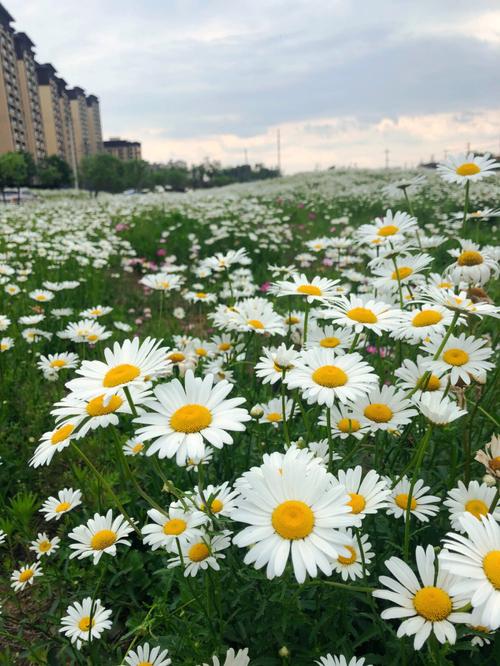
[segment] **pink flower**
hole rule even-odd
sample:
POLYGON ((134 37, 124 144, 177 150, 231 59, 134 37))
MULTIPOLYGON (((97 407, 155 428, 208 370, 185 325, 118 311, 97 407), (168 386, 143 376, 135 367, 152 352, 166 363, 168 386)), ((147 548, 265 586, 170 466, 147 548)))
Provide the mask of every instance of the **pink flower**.
POLYGON ((334 262, 333 261, 331 258, 324 258, 322 262, 323 265, 326 266, 332 266, 334 262))
POLYGON ((129 228, 129 227, 127 224, 123 223, 119 223, 115 225, 115 231, 119 232, 125 230, 129 228))
POLYGON ((269 282, 264 282, 260 287, 260 291, 262 292, 266 292, 269 290, 271 283, 269 282))
POLYGON ((308 215, 308 219, 313 220, 316 218, 316 214, 313 212, 309 212, 308 215))
POLYGON ((167 252, 165 248, 159 248, 156 252, 157 256, 166 256, 166 255, 167 252))
POLYGON ((304 208, 305 204, 303 202, 299 202, 297 206, 301 209, 304 208))

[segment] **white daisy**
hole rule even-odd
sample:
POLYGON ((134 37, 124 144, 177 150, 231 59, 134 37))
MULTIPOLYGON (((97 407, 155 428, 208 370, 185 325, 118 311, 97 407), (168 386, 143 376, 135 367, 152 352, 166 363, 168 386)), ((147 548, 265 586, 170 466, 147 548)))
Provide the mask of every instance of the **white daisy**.
POLYGON ((125 443, 122 448, 125 455, 128 456, 143 456, 145 447, 144 443, 139 441, 135 438, 129 438, 125 443))
MULTIPOLYGON (((422 522, 428 522, 428 520, 439 512, 439 507, 437 504, 442 500, 438 496, 426 495, 430 488, 424 485, 423 479, 417 479, 413 488, 410 506, 410 516, 415 516, 416 519, 422 522)), ((409 501, 410 488, 411 484, 407 476, 403 476, 392 489, 389 501, 388 515, 392 515, 397 518, 402 518, 406 523, 406 517, 409 501)))
POLYGON ((67 607, 66 614, 61 621, 62 628, 59 631, 67 636, 76 645, 77 649, 81 649, 83 643, 89 641, 100 638, 103 631, 111 628, 112 624, 110 617, 113 611, 105 609, 100 600, 87 597, 81 603, 77 602, 67 607))
POLYGON ((206 509, 205 502, 210 508, 210 513, 212 514, 230 517, 237 504, 237 499, 239 495, 238 491, 231 488, 230 484, 227 481, 218 486, 209 484, 201 493, 197 485, 194 488, 194 500, 197 507, 202 511, 208 513, 206 509))
POLYGON ((375 277, 373 281, 374 288, 388 288, 394 291, 398 290, 400 285, 413 284, 420 282, 425 279, 422 273, 432 262, 432 257, 426 254, 414 255, 404 254, 406 255, 398 255, 396 262, 396 269, 392 260, 383 260, 379 262, 373 267, 372 272, 375 277))
MULTIPOLYGON (((258 405, 262 410, 262 415, 258 422, 273 425, 276 429, 279 423, 283 423, 283 404, 281 398, 272 398, 269 402, 258 405)), ((294 416, 297 410, 297 407, 292 399, 288 398, 285 401, 285 416, 287 421, 294 416)))
POLYGON ((207 516, 201 511, 193 510, 184 507, 178 502, 174 502, 169 507, 164 514, 155 509, 148 510, 148 516, 154 522, 146 524, 142 529, 143 539, 145 544, 150 546, 153 551, 159 548, 164 548, 168 551, 173 552, 177 552, 177 543, 183 545, 187 542, 196 538, 200 538, 203 533, 200 527, 207 522, 207 516))
POLYGON ((69 545, 74 552, 70 555, 70 559, 76 557, 80 559, 87 557, 93 556, 93 564, 97 565, 103 553, 106 553, 112 556, 116 556, 116 546, 120 544, 130 546, 131 542, 126 537, 133 531, 133 527, 129 524, 125 518, 120 514, 113 519, 113 513, 111 508, 104 517, 96 513, 93 518, 89 519, 86 525, 78 525, 68 536, 76 542, 69 545))
POLYGON ((36 468, 42 465, 49 465, 54 455, 67 447, 73 439, 80 437, 79 433, 75 433, 76 424, 68 422, 63 425, 52 430, 44 433, 41 438, 39 444, 35 450, 28 464, 36 468))
POLYGON ((356 237, 360 243, 368 243, 374 245, 393 243, 402 239, 406 235, 413 234, 417 228, 417 220, 405 212, 397 211, 393 214, 389 208, 383 218, 377 218, 373 223, 361 225, 356 232, 356 237))
POLYGON ((398 327, 400 322, 400 310, 384 302, 374 300, 369 296, 361 296, 352 294, 348 297, 340 297, 336 300, 335 305, 324 311, 324 316, 332 320, 334 325, 350 327, 354 329, 355 333, 360 333, 364 331, 372 331, 380 336, 384 331, 391 331, 398 327))
POLYGON ((328 654, 320 658, 314 662, 320 666, 370 666, 369 664, 365 664, 365 658, 359 658, 353 657, 348 661, 344 655, 334 655, 328 654))
POLYGON ((470 614, 458 611, 467 603, 467 598, 462 594, 457 594, 452 590, 458 578, 440 570, 436 571, 436 557, 433 546, 429 545, 425 550, 421 546, 417 546, 415 553, 420 582, 409 566, 402 560, 396 557, 390 558, 384 563, 394 577, 380 576, 380 582, 386 589, 374 590, 373 596, 387 600, 395 604, 381 613, 383 619, 404 619, 400 625, 397 634, 398 638, 405 636, 414 636, 414 648, 419 651, 432 632, 441 644, 448 643, 455 644, 457 636, 454 624, 470 622, 470 614))
POLYGON ((428 358, 421 355, 417 355, 416 362, 405 358, 401 367, 395 370, 394 374, 398 378, 397 387, 407 392, 415 391, 412 395, 412 400, 417 403, 423 395, 432 395, 437 397, 443 394, 446 387, 447 382, 443 371, 439 375, 432 373, 429 375, 427 368, 428 358))
POLYGON ((30 549, 36 553, 38 559, 45 555, 49 557, 53 553, 59 548, 60 538, 56 536, 51 539, 45 532, 37 534, 37 539, 31 542, 30 549))
POLYGON ((278 281, 270 286, 269 292, 278 296, 300 296, 306 299, 308 303, 312 303, 316 301, 324 302, 332 298, 336 295, 334 288, 339 281, 317 276, 310 280, 303 274, 296 273, 291 275, 289 280, 278 281))
POLYGON ((346 470, 339 470, 335 479, 338 483, 344 487, 349 496, 347 503, 352 513, 356 515, 359 520, 363 520, 368 514, 374 514, 379 510, 388 506, 388 499, 391 494, 391 490, 388 486, 387 480, 379 475, 375 470, 369 470, 363 479, 363 468, 359 465, 354 468, 346 470))
POLYGON ((471 383, 471 377, 480 376, 495 366, 485 359, 491 358, 493 352, 491 348, 487 346, 487 341, 482 339, 462 333, 458 336, 451 335, 446 342, 437 359, 433 358, 441 347, 443 336, 438 334, 431 335, 428 342, 424 342, 421 349, 431 356, 426 364, 428 370, 434 371, 438 374, 446 372, 450 373, 450 382, 454 385, 461 381, 467 385, 471 383))
POLYGON ((340 574, 344 581, 360 578, 364 577, 364 566, 369 565, 375 554, 371 550, 371 545, 368 541, 368 536, 363 534, 360 538, 361 544, 361 550, 359 543, 352 530, 348 529, 345 533, 352 541, 344 547, 350 552, 348 557, 339 556, 333 564, 334 571, 340 574))
POLYGON ((34 290, 29 293, 29 297, 34 300, 41 303, 50 301, 54 298, 54 294, 50 291, 44 290, 34 290))
POLYGON ((141 278, 140 283, 148 288, 164 292, 176 291, 180 289, 184 281, 184 277, 171 273, 163 273, 147 274, 141 278))
POLYGON ((408 424, 417 413, 411 402, 406 396, 405 392, 400 391, 393 387, 384 385, 381 389, 377 388, 373 389, 367 396, 361 396, 353 405, 353 416, 363 425, 367 424, 373 432, 380 430, 396 430, 401 426, 408 424))
POLYGON ((228 548, 231 544, 230 532, 226 530, 212 537, 205 532, 201 537, 197 537, 181 545, 181 555, 168 559, 168 568, 173 568, 179 566, 184 566, 184 577, 195 577, 200 570, 206 571, 209 568, 218 571, 220 567, 218 560, 225 559, 225 555, 222 551, 228 548))
MULTIPOLYGON (((433 332, 443 335, 453 320, 453 315, 451 311, 441 306, 422 306, 422 307, 401 311, 400 316, 400 326, 390 333, 396 339, 408 340, 412 344, 416 344, 427 338, 433 332)), ((458 323, 462 323, 463 318, 461 317, 458 323)))
POLYGON ((498 262, 478 245, 468 240, 463 240, 459 240, 461 246, 461 250, 450 250, 449 253, 456 258, 456 262, 451 266, 447 270, 454 283, 458 285, 464 282, 469 283, 483 285, 493 276, 498 275, 498 262))
POLYGON ((480 317, 489 316, 500 317, 500 308, 486 302, 477 302, 470 299, 465 291, 460 291, 457 295, 451 288, 441 288, 430 286, 425 288, 421 288, 415 297, 415 301, 419 302, 430 303, 434 305, 442 306, 456 313, 474 315, 480 317))
POLYGON ((250 662, 248 655, 248 648, 242 649, 235 652, 233 648, 229 648, 225 656, 225 660, 222 664, 217 656, 212 656, 212 664, 205 663, 201 666, 247 666, 250 662))
POLYGON ((467 414, 467 411, 460 409, 454 401, 442 394, 421 393, 420 398, 414 402, 420 411, 432 424, 440 426, 446 425, 467 414))
MULTIPOLYGON (((478 520, 483 516, 488 515, 496 493, 495 487, 489 487, 484 483, 480 484, 475 480, 469 482, 468 487, 459 479, 458 487, 450 490, 444 504, 449 508, 451 525, 453 529, 462 533, 465 531, 460 520, 466 513, 470 514, 478 520)), ((497 506, 493 512, 493 516, 495 520, 500 521, 500 506, 497 506)))
POLYGON ((124 663, 128 666, 170 666, 171 660, 168 656, 168 650, 161 650, 160 646, 151 647, 147 642, 133 650, 130 650, 124 658, 124 663))
POLYGON ((477 181, 494 174, 494 170, 500 166, 490 154, 478 155, 470 152, 447 157, 446 161, 437 165, 437 173, 446 181, 452 183, 457 183, 463 185, 471 181, 477 181))
POLYGON ((15 570, 11 575, 11 586, 16 592, 24 590, 28 585, 32 585, 35 577, 44 575, 43 574, 40 563, 36 562, 37 563, 22 566, 20 569, 15 570))
POLYGON ((85 310, 79 313, 79 316, 86 318, 98 318, 105 315, 110 313, 114 308, 107 306, 98 305, 91 308, 85 310))
POLYGON ((57 497, 51 496, 44 502, 40 511, 41 513, 45 514, 45 520, 49 521, 53 519, 58 520, 65 514, 81 504, 81 491, 70 488, 64 488, 63 490, 59 491, 57 497))
POLYGON ((39 361, 37 363, 37 367, 42 370, 45 374, 58 373, 59 371, 78 367, 79 359, 78 354, 65 352, 66 353, 50 354, 47 356, 40 355, 39 361))
MULTIPOLYGON (((368 422, 363 424, 356 418, 353 417, 352 406, 346 404, 333 405, 330 409, 331 434, 335 438, 345 439, 351 436, 361 440, 369 430, 368 422)), ((326 415, 323 411, 318 422, 320 426, 327 426, 327 420, 326 415)))
POLYGON ((292 369, 299 355, 292 345, 289 349, 283 342, 278 348, 263 348, 264 356, 260 357, 259 361, 255 366, 255 372, 257 377, 261 378, 264 384, 268 383, 272 385, 279 381, 283 378, 283 374, 292 369))
POLYGON ((308 332, 308 339, 305 348, 308 349, 319 347, 327 349, 334 349, 336 354, 341 354, 350 348, 354 339, 354 335, 345 328, 341 328, 327 325, 323 326, 319 326, 317 322, 312 322, 308 332))

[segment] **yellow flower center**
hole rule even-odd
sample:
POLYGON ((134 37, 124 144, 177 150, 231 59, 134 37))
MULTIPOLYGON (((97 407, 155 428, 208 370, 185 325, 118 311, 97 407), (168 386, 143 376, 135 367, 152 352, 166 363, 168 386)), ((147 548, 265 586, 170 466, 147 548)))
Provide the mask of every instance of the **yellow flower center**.
POLYGON ((322 290, 318 287, 315 285, 308 284, 304 284, 297 287, 296 291, 299 293, 307 295, 316 296, 321 296, 322 294, 322 290))
POLYGON ((38 544, 38 548, 40 552, 45 553, 49 551, 51 549, 52 545, 49 541, 45 540, 43 540, 38 544))
POLYGON ((134 365, 128 364, 121 364, 114 367, 107 372, 103 380, 103 386, 107 388, 113 387, 130 382, 137 378, 140 374, 140 369, 134 365))
POLYGON ((415 594, 413 601, 415 609, 420 616, 431 622, 438 622, 447 618, 452 611, 452 604, 451 599, 447 592, 437 587, 429 586, 421 589, 415 594))
POLYGON ((153 666, 153 663, 149 661, 142 661, 137 664, 137 666, 153 666))
POLYGON ((412 320, 412 325, 415 327, 423 327, 438 324, 443 318, 441 313, 437 311, 428 309, 430 310, 423 310, 415 315, 412 320))
POLYGON ((440 288, 447 289, 451 289, 453 286, 453 284, 449 282, 442 282, 438 284, 439 289, 440 288))
POLYGON ((312 380, 321 386, 329 388, 334 388, 345 385, 348 380, 347 374, 341 369, 332 365, 324 365, 315 370, 312 375, 312 380))
POLYGON ((71 508, 71 506, 69 502, 64 501, 64 502, 59 503, 55 508, 55 512, 57 513, 61 513, 66 511, 71 508))
POLYGON ((166 522, 163 526, 163 530, 164 534, 169 535, 174 535, 176 536, 184 532, 188 524, 182 519, 175 518, 166 522))
POLYGON ((255 319, 251 319, 247 321, 248 325, 255 329, 264 329, 265 327, 263 323, 259 320, 255 319))
POLYGON ((218 345, 219 352, 220 351, 228 351, 233 346, 229 343, 227 342, 223 342, 218 345))
POLYGON ((60 428, 56 429, 53 433, 51 437, 51 444, 56 445, 61 442, 65 440, 70 436, 74 429, 74 426, 71 424, 66 424, 60 428))
POLYGON ((321 347, 328 348, 334 348, 339 345, 340 341, 337 337, 325 337, 321 339, 319 343, 321 347))
POLYGON ((465 510, 473 515, 478 519, 482 516, 488 514, 488 507, 482 500, 478 499, 473 499, 466 502, 465 506, 465 510))
POLYGON ((417 382, 417 388, 424 391, 429 391, 431 392, 439 390, 441 385, 440 379, 435 375, 431 374, 429 378, 424 380, 425 375, 419 378, 417 382))
POLYGON ((205 348, 199 347, 201 348, 196 348, 195 351, 197 355, 202 357, 206 356, 208 352, 207 351, 205 348))
POLYGON ((365 323, 372 324, 378 321, 377 317, 370 309, 362 307, 357 307, 350 310, 346 313, 348 318, 355 321, 359 323, 365 323))
POLYGON ((100 315, 102 312, 102 310, 98 308, 94 308, 96 309, 92 309, 90 312, 91 315, 100 315))
POLYGON ((348 565, 353 564, 356 560, 356 553, 355 549, 351 546, 345 546, 346 549, 351 553, 349 557, 340 556, 339 555, 338 560, 341 564, 348 565))
POLYGON ((207 293, 203 292, 196 292, 195 295, 197 298, 202 299, 206 298, 207 297, 207 293))
POLYGON ((282 420, 282 414, 277 412, 270 412, 266 417, 267 420, 271 422, 278 422, 282 420))
POLYGON ((500 456, 497 456, 489 460, 489 467, 495 472, 500 470, 500 456))
POLYGON ((160 281, 160 286, 165 289, 169 288, 170 284, 168 281, 162 281, 161 283, 160 281))
POLYGON ((378 235, 381 236, 385 237, 390 236, 396 234, 399 230, 398 226, 392 225, 387 225, 378 229, 378 235))
POLYGON ((29 580, 33 577, 34 573, 34 571, 30 568, 29 568, 20 573, 19 578, 19 582, 25 582, 29 580))
POLYGON ((463 163, 456 168, 456 173, 461 176, 469 176, 477 174, 481 171, 480 167, 476 164, 472 162, 463 163))
POLYGON ((46 296, 44 295, 37 295, 36 298, 36 300, 40 301, 44 301, 46 300, 46 296))
POLYGON ((300 321, 299 317, 291 316, 284 320, 287 325, 295 325, 299 323, 300 321))
POLYGON ((86 411, 90 416, 95 417, 101 416, 113 413, 119 409, 123 403, 123 399, 116 395, 111 396, 106 404, 104 404, 104 396, 102 395, 89 401, 86 407, 86 411))
POLYGON ((91 538, 90 545, 93 550, 104 550, 109 547, 115 543, 117 539, 117 534, 112 530, 107 529, 103 529, 95 533, 91 538))
POLYGON ((169 360, 173 363, 179 363, 185 360, 185 358, 186 358, 184 354, 180 352, 173 352, 166 358, 169 360))
POLYGON ((460 349, 455 348, 451 348, 444 352, 443 356, 443 360, 450 365, 457 366, 461 366, 467 363, 469 359, 469 355, 464 351, 460 349))
POLYGON ((483 559, 483 568, 486 575, 489 581, 496 590, 500 590, 500 550, 494 550, 487 553, 483 559))
POLYGON ((90 342, 94 342, 98 340, 98 335, 96 334, 91 334, 87 336, 87 340, 90 342))
POLYGON ((137 454, 141 452, 144 448, 144 444, 140 442, 139 442, 132 447, 132 453, 137 454))
POLYGON ((217 498, 216 498, 212 501, 211 506, 211 511, 214 513, 219 513, 223 508, 223 502, 217 498))
POLYGON ((302 501, 288 500, 278 505, 274 510, 272 514, 272 524, 274 529, 282 538, 290 540, 303 539, 311 533, 314 527, 315 521, 314 515, 310 507, 302 501))
POLYGON ((340 431, 346 433, 359 431, 360 427, 360 423, 357 419, 347 418, 341 418, 337 423, 337 427, 340 431))
POLYGON ((67 364, 65 360, 61 359, 57 359, 50 362, 50 366, 54 368, 59 368, 63 367, 67 364))
MULTIPOLYGON (((395 498, 395 502, 398 507, 406 511, 408 507, 408 493, 399 493, 395 498)), ((415 510, 417 506, 417 501, 412 495, 410 506, 410 510, 415 510)))
POLYGON ((95 625, 95 621, 92 617, 92 621, 90 617, 91 616, 85 616, 80 619, 80 620, 78 624, 80 631, 84 632, 88 632, 90 628, 94 626, 95 625))
POLYGON ((210 425, 212 421, 212 416, 210 411, 204 406, 196 404, 187 404, 176 410, 172 415, 170 419, 170 425, 172 429, 178 432, 189 433, 199 432, 210 425))
POLYGON ((479 252, 475 251, 463 251, 458 258, 457 263, 461 266, 473 266, 483 264, 484 260, 482 256, 479 252))
POLYGON ((200 542, 191 546, 188 552, 188 556, 190 560, 194 562, 198 562, 202 561, 208 557, 210 553, 209 549, 205 543, 200 542))
POLYGON ((413 269, 409 267, 401 267, 392 273, 391 278, 393 280, 402 280, 407 277, 408 277, 413 273, 413 269))
POLYGON ((381 403, 374 403, 367 406, 364 410, 364 416, 368 419, 377 423, 385 423, 390 421, 393 415, 393 412, 388 405, 381 403))
POLYGON ((362 495, 355 493, 349 493, 350 498, 351 498, 348 504, 351 507, 352 513, 357 514, 361 513, 364 509, 366 505, 366 500, 362 495))

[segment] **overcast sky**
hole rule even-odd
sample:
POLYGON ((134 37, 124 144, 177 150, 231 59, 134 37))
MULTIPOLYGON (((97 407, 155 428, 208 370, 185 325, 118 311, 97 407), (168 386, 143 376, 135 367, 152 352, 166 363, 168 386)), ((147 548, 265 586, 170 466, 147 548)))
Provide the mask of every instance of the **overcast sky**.
POLYGON ((154 162, 172 159, 200 160, 207 156, 229 164, 242 163, 246 148, 249 161, 276 165, 276 129, 281 128, 283 169, 288 173, 339 164, 382 165, 387 147, 391 164, 416 163, 420 158, 443 157, 443 150, 462 151, 468 142, 478 150, 500 151, 500 0, 78 0, 4 0, 4 5, 14 17, 17 30, 27 32, 36 46, 38 61, 51 62, 70 85, 78 85, 100 97, 104 137, 118 136, 143 142, 143 157, 154 162))

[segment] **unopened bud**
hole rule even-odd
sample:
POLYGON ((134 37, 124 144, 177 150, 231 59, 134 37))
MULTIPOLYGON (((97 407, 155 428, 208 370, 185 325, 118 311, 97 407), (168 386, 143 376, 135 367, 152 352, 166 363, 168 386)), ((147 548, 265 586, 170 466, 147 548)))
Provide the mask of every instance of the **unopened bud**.
POLYGON ((280 657, 289 657, 290 655, 290 653, 287 647, 286 646, 282 646, 279 650, 278 653, 280 657))
POLYGON ((259 405, 255 405, 250 411, 250 415, 254 418, 256 419, 262 417, 262 416, 264 412, 263 408, 259 405))
POLYGON ((487 474, 485 475, 484 475, 482 480, 486 485, 491 487, 496 485, 496 479, 492 476, 488 474, 487 474))

